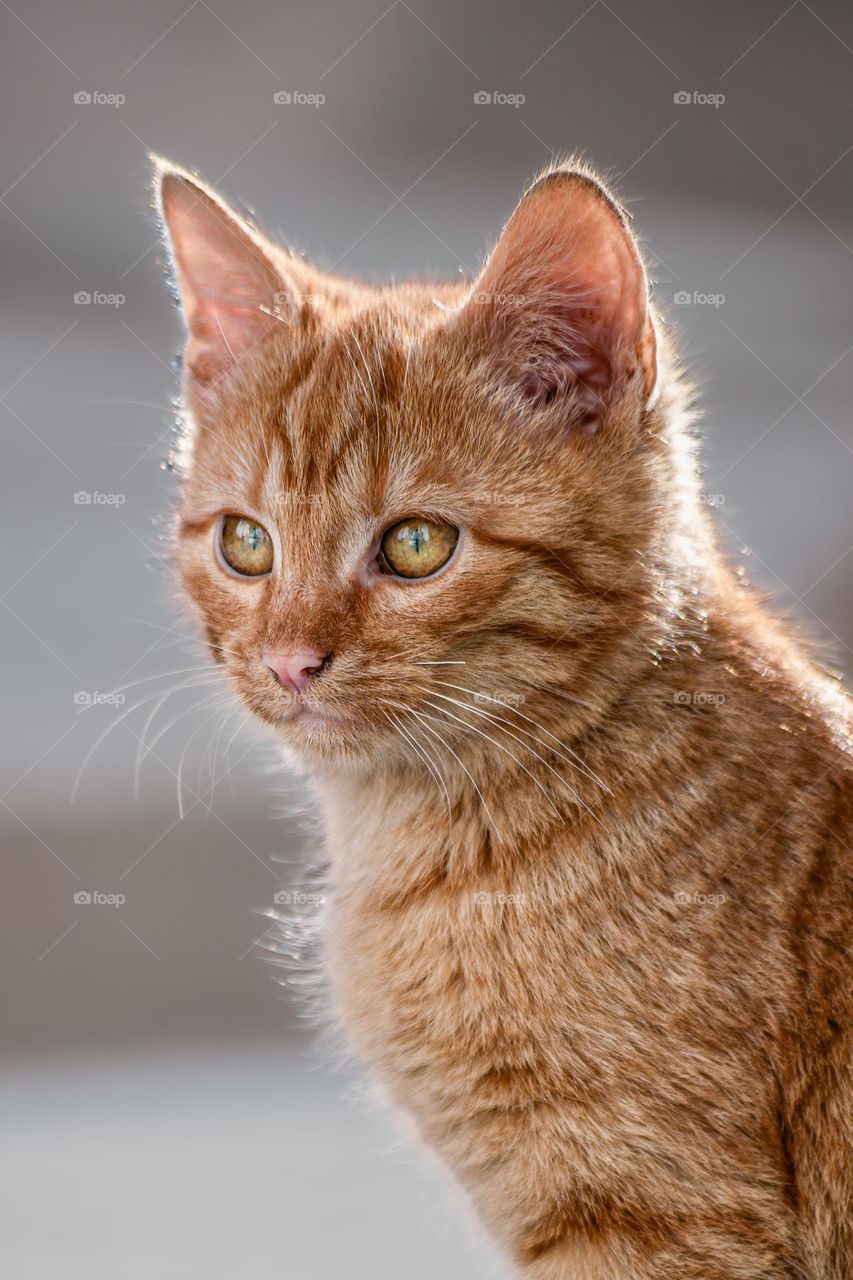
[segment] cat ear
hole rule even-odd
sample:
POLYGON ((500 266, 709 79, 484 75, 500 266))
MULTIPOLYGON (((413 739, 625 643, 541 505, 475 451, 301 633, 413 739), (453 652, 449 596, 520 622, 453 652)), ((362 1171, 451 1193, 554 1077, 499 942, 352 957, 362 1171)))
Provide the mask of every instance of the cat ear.
POLYGON ((510 219, 463 308, 464 321, 476 328, 482 342, 528 402, 539 408, 565 398, 573 418, 589 432, 596 430, 607 393, 615 386, 639 378, 644 404, 651 400, 656 382, 655 332, 648 301, 648 285, 643 264, 623 211, 601 184, 584 170, 568 168, 549 172, 527 191, 510 219))
POLYGON ((209 389, 234 369, 280 322, 288 303, 299 304, 292 282, 286 280, 276 260, 277 252, 253 226, 230 209, 211 189, 185 171, 155 158, 156 195, 165 233, 170 248, 188 334, 185 361, 186 375, 202 388, 209 389))

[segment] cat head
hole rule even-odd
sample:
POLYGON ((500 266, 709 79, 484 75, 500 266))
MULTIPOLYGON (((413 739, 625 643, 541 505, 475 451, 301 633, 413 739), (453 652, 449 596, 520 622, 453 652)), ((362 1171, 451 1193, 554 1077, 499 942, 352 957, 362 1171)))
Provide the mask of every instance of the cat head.
POLYGON ((200 620, 210 649, 246 706, 313 765, 335 767, 450 750, 462 759, 488 754, 489 715, 581 730, 644 655, 661 533, 672 501, 659 324, 651 311, 644 265, 622 209, 587 167, 568 165, 547 172, 527 190, 473 283, 369 287, 321 272, 271 242, 191 174, 158 161, 157 196, 187 330, 184 368, 185 433, 176 458, 180 484, 173 549, 183 591, 200 620))

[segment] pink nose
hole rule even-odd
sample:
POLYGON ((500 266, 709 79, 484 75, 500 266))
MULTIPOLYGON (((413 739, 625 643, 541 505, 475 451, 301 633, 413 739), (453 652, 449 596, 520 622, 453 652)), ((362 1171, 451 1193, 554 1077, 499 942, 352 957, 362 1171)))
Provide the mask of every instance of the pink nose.
POLYGON ((329 655, 315 648, 274 648, 265 647, 261 656, 263 665, 270 671, 281 686, 297 693, 304 689, 312 677, 326 665, 329 655))

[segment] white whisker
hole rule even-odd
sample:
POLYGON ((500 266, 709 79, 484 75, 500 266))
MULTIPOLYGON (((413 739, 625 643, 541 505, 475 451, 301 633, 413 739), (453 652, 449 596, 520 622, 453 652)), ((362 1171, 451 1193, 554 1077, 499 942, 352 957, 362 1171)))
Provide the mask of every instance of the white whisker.
POLYGON ((425 759, 430 762, 436 778, 444 794, 447 803, 448 823, 451 828, 453 822, 452 805, 448 789, 439 764, 433 758, 427 748, 420 744, 420 740, 416 743, 413 729, 407 730, 401 722, 399 728, 411 738, 413 745, 419 745, 425 759))
MULTIPOLYGON (((236 726, 226 745, 225 752, 226 771, 225 775, 228 779, 230 789, 234 795, 233 777, 232 776, 233 763, 231 760, 231 754, 233 746, 239 734, 245 727, 245 712, 238 716, 236 726)), ((240 711, 239 706, 236 710, 240 711)))
MULTIPOLYGON (((139 685, 153 680, 170 678, 179 675, 212 673, 222 671, 218 664, 197 664, 189 667, 165 672, 160 672, 128 682, 110 691, 108 696, 113 697, 139 685)), ((82 714, 98 704, 93 702, 81 708, 78 714, 82 714)))
MULTIPOLYGON (((186 742, 180 756, 176 776, 177 794, 179 817, 183 821, 186 811, 183 802, 183 789, 182 776, 184 763, 191 745, 201 730, 218 712, 218 708, 202 719, 200 723, 189 737, 186 742)), ((204 803, 210 812, 210 793, 213 788, 209 787, 202 796, 195 796, 193 807, 199 803, 204 803)))
MULTIPOLYGON (((499 705, 504 709, 510 711, 538 729, 554 742, 561 750, 559 754, 565 759, 567 763, 571 763, 609 794, 613 794, 607 786, 568 745, 559 739, 542 725, 515 707, 502 702, 498 699, 439 679, 437 683, 465 693, 475 698, 484 698, 499 705)), ((530 734, 526 734, 543 745, 548 746, 542 740, 530 734)), ((496 720, 504 720, 504 718, 493 713, 496 720)), ((523 729, 518 730, 523 733, 523 729)))
MULTIPOLYGON (((146 626, 164 633, 173 635, 176 640, 184 640, 190 643, 197 643, 199 638, 196 636, 174 631, 174 624, 168 627, 163 626, 150 620, 128 617, 127 621, 146 626)), ((240 652, 217 643, 206 640, 203 643, 216 650, 240 658, 244 656, 240 652)))
MULTIPOLYGON (((443 785, 443 780, 437 778, 435 771, 429 759, 397 718, 383 712, 385 717, 403 740, 413 747, 416 754, 425 764, 428 772, 437 785, 443 785)), ((447 799, 449 814, 449 795, 447 799)))
MULTIPOLYGON (((222 707, 221 720, 210 741, 209 746, 205 751, 205 757, 210 749, 210 770, 209 774, 211 793, 213 794, 218 776, 216 772, 216 767, 220 742, 225 729, 229 723, 232 712, 232 707, 229 703, 222 707)), ((201 763, 204 767, 204 756, 201 763)))
POLYGON ((502 843, 502 839, 499 833, 493 817, 477 783, 463 761, 438 731, 431 728, 422 714, 414 710, 397 703, 390 703, 390 705, 414 715, 421 723, 424 730, 436 738, 457 762, 470 781, 478 797, 484 812, 489 820, 493 834, 498 843, 502 843))
POLYGON ((546 694, 550 696, 558 697, 565 701, 590 711, 595 711, 596 709, 593 705, 575 696, 557 688, 540 684, 524 677, 517 677, 519 682, 546 694))
POLYGON ((419 660, 413 661, 413 665, 466 665, 465 660, 419 660))
MULTIPOLYGON (((498 724, 500 730, 515 740, 533 755, 565 788, 575 803, 597 820, 596 816, 589 807, 562 776, 543 756, 531 747, 513 731, 502 726, 511 723, 491 713, 435 691, 434 696, 438 697, 488 720, 488 722, 498 724)), ((529 733, 525 735, 535 741, 541 741, 529 733)), ((575 767, 574 762, 566 761, 575 767)))
POLYGON ((501 751, 509 756, 520 769, 528 775, 541 792, 559 819, 563 816, 542 784, 528 768, 507 748, 492 737, 466 722, 458 716, 442 707, 430 702, 426 702, 433 710, 458 723, 467 730, 483 738, 501 751))
MULTIPOLYGON (((145 705, 153 700, 162 698, 162 690, 138 700, 130 705, 120 716, 113 720, 97 738, 83 759, 73 785, 69 799, 70 804, 74 803, 85 770, 95 753, 113 730, 127 719, 138 708, 145 705)), ((168 692, 179 692, 189 688, 202 687, 218 683, 218 679, 207 676, 197 681, 187 681, 168 692)))
MULTIPOLYGON (((147 730, 151 722, 150 716, 139 740, 134 779, 134 793, 138 794, 139 771, 144 760, 153 753, 158 742, 168 734, 175 725, 188 716, 205 710, 221 697, 221 690, 217 690, 214 694, 174 716, 165 726, 158 731, 148 745, 146 741, 147 730)), ((159 710, 159 703, 155 710, 159 710)))

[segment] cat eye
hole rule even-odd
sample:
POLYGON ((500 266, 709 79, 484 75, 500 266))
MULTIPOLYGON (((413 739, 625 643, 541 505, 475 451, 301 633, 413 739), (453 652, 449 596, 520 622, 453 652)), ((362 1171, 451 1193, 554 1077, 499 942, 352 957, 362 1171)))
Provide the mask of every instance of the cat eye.
POLYGON ((435 573, 448 562, 457 544, 459 533, 458 529, 446 522, 418 517, 411 517, 400 521, 389 528, 382 537, 380 560, 386 571, 397 576, 410 579, 425 578, 435 573))
POLYGON ((220 558, 226 568, 237 576, 251 578, 266 576, 272 571, 274 557, 274 548, 270 536, 264 527, 249 517, 228 515, 222 517, 218 525, 217 542, 220 558))

